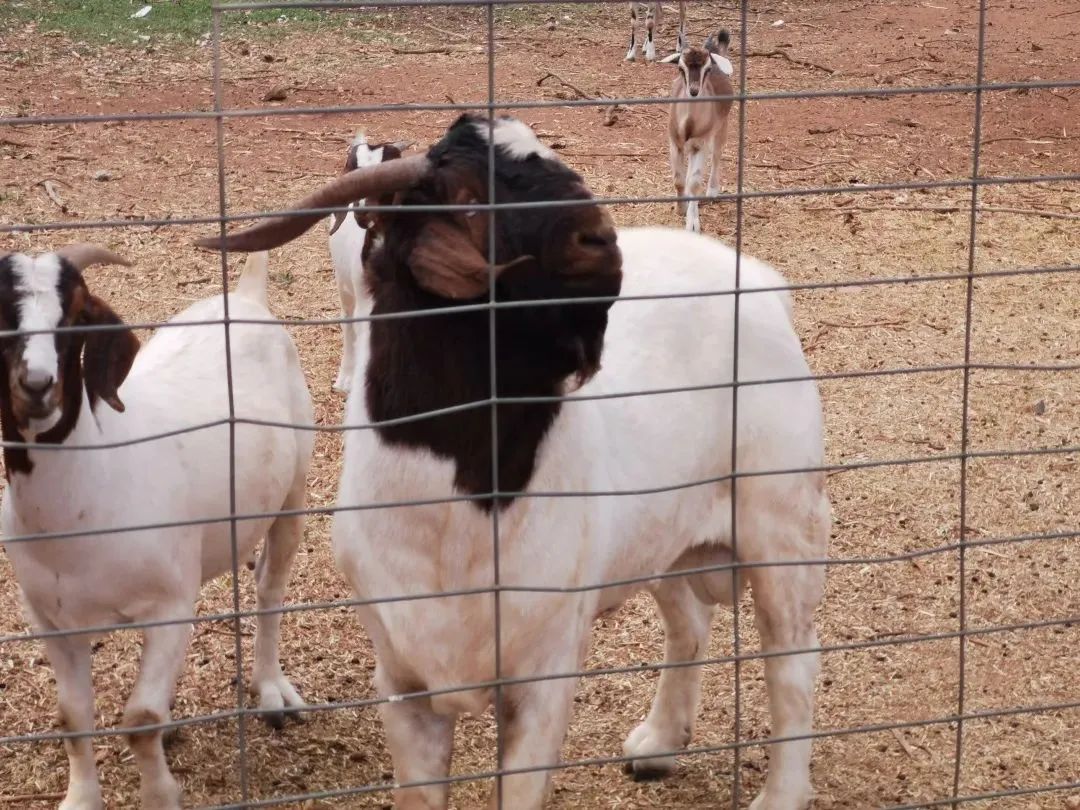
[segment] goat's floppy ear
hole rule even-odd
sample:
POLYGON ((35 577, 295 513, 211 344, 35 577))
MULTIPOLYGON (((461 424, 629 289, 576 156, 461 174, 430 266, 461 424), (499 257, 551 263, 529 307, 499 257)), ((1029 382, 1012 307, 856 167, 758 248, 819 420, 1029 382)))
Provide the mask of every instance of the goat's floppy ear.
POLYGON ((730 60, 726 57, 716 53, 712 53, 710 56, 713 63, 721 72, 728 76, 733 76, 733 66, 730 60))
MULTIPOLYGON (((431 219, 421 229, 409 258, 409 266, 418 284, 427 291, 444 298, 455 300, 467 300, 479 297, 488 290, 491 272, 488 262, 475 245, 468 230, 447 219, 431 219)), ((536 260, 530 256, 525 256, 503 265, 496 265, 493 270, 496 277, 510 268, 518 268, 536 260)))
MULTIPOLYGON (((140 346, 139 340, 130 329, 92 331, 88 334, 85 340, 83 367, 84 378, 92 409, 98 399, 102 399, 118 412, 123 412, 126 408, 117 393, 128 374, 140 346)), ((110 307, 97 297, 89 295, 84 311, 87 323, 95 325, 116 325, 123 324, 122 320, 110 307)))
POLYGON ((677 51, 668 56, 661 59, 658 63, 665 64, 677 64, 681 57, 681 53, 677 51))

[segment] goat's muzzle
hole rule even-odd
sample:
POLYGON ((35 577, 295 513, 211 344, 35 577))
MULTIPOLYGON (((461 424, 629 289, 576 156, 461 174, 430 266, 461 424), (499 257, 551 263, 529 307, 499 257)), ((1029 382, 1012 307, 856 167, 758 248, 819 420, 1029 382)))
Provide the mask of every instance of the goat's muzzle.
POLYGON ((60 406, 61 384, 50 375, 26 369, 25 365, 20 363, 10 373, 8 382, 11 406, 17 427, 21 433, 39 433, 51 426, 59 415, 60 406))

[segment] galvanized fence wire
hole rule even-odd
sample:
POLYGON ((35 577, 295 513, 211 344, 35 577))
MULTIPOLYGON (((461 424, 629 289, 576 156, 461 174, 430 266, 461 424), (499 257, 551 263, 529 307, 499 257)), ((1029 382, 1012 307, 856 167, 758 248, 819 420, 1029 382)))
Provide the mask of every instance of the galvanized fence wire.
MULTIPOLYGON (((975 283, 985 279, 1070 275, 1080 270, 1075 264, 976 271, 981 187, 1076 182, 1077 174, 983 177, 980 168, 984 94, 1013 90, 1080 88, 1080 81, 985 82, 987 1, 979 1, 976 70, 971 84, 767 92, 748 92, 749 3, 739 3, 739 89, 730 96, 738 111, 736 192, 717 196, 598 197, 606 205, 667 203, 698 199, 735 203, 735 288, 683 294, 497 302, 492 282, 486 303, 388 315, 284 321, 290 327, 318 327, 385 318, 423 317, 474 310, 489 312, 489 398, 380 423, 307 426, 237 417, 233 387, 230 330, 236 324, 279 323, 229 317, 227 255, 220 255, 225 316, 200 325, 225 330, 229 418, 123 441, 77 446, 30 445, 5 441, 3 447, 54 451, 105 450, 228 425, 230 454, 229 514, 196 517, 187 521, 37 533, 3 539, 4 544, 62 539, 229 521, 231 530, 232 610, 175 619, 0 636, 0 645, 40 641, 52 637, 181 624, 231 623, 234 635, 236 708, 139 727, 134 731, 151 731, 236 721, 239 801, 213 809, 267 807, 385 792, 401 785, 379 783, 280 796, 254 797, 249 770, 246 721, 269 711, 246 707, 240 622, 256 617, 488 593, 493 598, 495 671, 492 680, 391 696, 326 702, 305 710, 316 714, 479 689, 493 689, 496 717, 496 768, 408 784, 418 786, 493 780, 500 809, 505 775, 629 762, 626 756, 593 757, 516 770, 504 767, 504 688, 519 684, 693 667, 731 665, 734 677, 733 742, 669 752, 683 757, 732 754, 732 809, 741 806, 741 751, 775 742, 830 738, 936 726, 955 729, 951 795, 891 809, 952 806, 1009 797, 1052 794, 1080 788, 1080 780, 965 794, 963 767, 965 728, 968 722, 1079 709, 1080 701, 1023 705, 971 712, 967 707, 967 639, 1075 626, 1080 615, 1044 617, 1023 622, 971 625, 968 614, 968 556, 975 549, 1076 541, 1080 529, 976 538, 969 537, 968 480, 972 461, 1078 454, 1080 446, 973 448, 970 427, 972 376, 979 372, 1055 374, 1080 371, 1080 362, 1041 364, 973 362, 972 345, 975 283), (730 484, 733 562, 570 587, 506 584, 501 577, 499 509, 491 510, 493 575, 491 587, 290 604, 274 609, 243 609, 239 587, 238 522, 254 519, 496 499, 631 497, 723 483, 730 484), (499 482, 498 407, 503 404, 588 401, 724 389, 732 390, 730 474, 622 491, 505 492, 495 485, 490 493, 241 514, 236 508, 235 427, 242 424, 332 432, 380 428, 482 407, 491 410, 492 481, 499 482), (931 633, 900 633, 794 650, 744 652, 738 600, 733 611, 732 654, 684 662, 661 662, 510 677, 503 672, 501 596, 505 593, 570 594, 728 570, 734 581, 741 571, 759 567, 885 565, 956 554, 959 605, 956 630, 931 633), (631 307, 635 301, 674 299, 687 296, 733 296, 733 379, 704 385, 554 397, 510 397, 497 394, 495 320, 497 310, 608 301, 631 307), (745 189, 747 103, 801 99, 915 96, 935 94, 975 94, 970 178, 760 190, 745 189), (745 200, 913 190, 965 189, 970 194, 966 270, 958 273, 824 281, 742 291, 741 286, 745 200), (963 362, 879 369, 856 369, 775 379, 740 379, 738 343, 741 296, 786 290, 805 291, 953 281, 965 283, 963 362), (959 465, 959 535, 957 540, 889 555, 739 562, 735 489, 742 478, 815 472, 833 474, 941 463, 959 465), (959 451, 901 458, 865 459, 812 467, 765 470, 738 470, 735 442, 739 425, 739 393, 741 388, 804 381, 826 382, 924 374, 956 374, 961 380, 959 451), (813 652, 835 653, 955 641, 959 655, 955 713, 910 721, 823 728, 804 735, 780 738, 744 735, 742 663, 813 652)), ((0 233, 216 225, 223 235, 228 224, 261 217, 307 213, 274 211, 228 213, 225 126, 230 119, 287 115, 340 115, 360 113, 482 111, 493 128, 498 115, 511 110, 669 103, 666 98, 610 98, 549 101, 499 99, 496 88, 495 11, 499 7, 564 3, 568 0, 373 0, 369 2, 294 0, 281 2, 219 3, 212 7, 213 110, 0 118, 0 125, 21 126, 214 119, 218 201, 218 215, 180 218, 0 224, 0 233), (401 8, 420 6, 478 7, 483 9, 487 80, 487 103, 408 104, 230 109, 224 103, 221 45, 222 15, 250 10, 401 8)), ((0 736, 2 746, 129 734, 132 728, 108 728, 85 732, 50 732, 0 736)), ((486 211, 495 223, 500 213, 513 209, 565 207, 586 203, 551 201, 415 207, 422 211, 486 211)), ((57 328, 54 333, 132 328, 167 328, 175 324, 143 323, 117 326, 57 328)), ((495 200, 494 138, 489 138, 488 195, 495 200)), ((488 250, 493 282, 496 229, 490 226, 488 250)), ((623 9, 626 0, 570 0, 613 4, 623 9)))

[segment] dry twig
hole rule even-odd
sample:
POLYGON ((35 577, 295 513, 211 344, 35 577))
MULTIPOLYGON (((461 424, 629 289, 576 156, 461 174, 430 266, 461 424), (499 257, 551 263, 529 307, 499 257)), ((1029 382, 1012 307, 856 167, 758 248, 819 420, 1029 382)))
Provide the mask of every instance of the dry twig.
POLYGON ((581 100, 594 100, 607 97, 600 95, 590 95, 576 86, 567 81, 557 74, 549 71, 536 82, 536 86, 543 86, 544 82, 550 79, 554 79, 562 85, 576 93, 581 100))
POLYGON ((784 50, 778 48, 767 51, 750 51, 745 55, 749 58, 752 57, 759 57, 768 58, 779 57, 793 64, 811 68, 823 72, 831 74, 836 74, 836 70, 820 64, 792 56, 784 50))

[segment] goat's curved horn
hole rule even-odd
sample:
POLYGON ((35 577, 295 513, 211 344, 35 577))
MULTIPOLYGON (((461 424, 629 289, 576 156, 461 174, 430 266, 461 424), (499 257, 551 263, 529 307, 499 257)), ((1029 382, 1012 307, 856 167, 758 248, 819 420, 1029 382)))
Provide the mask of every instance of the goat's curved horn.
POLYGON ((59 249, 54 252, 58 257, 65 259, 81 272, 87 267, 94 265, 107 265, 112 264, 126 266, 131 266, 133 263, 101 245, 90 243, 75 243, 59 249))
MULTIPOLYGON (((359 168, 340 176, 317 190, 288 210, 295 211, 340 206, 357 200, 385 195, 407 188, 424 175, 429 165, 425 153, 359 168)), ((195 245, 200 248, 238 252, 251 252, 267 250, 278 247, 300 236, 323 218, 324 214, 310 213, 283 216, 265 220, 249 228, 220 237, 207 237, 196 240, 195 245)))

